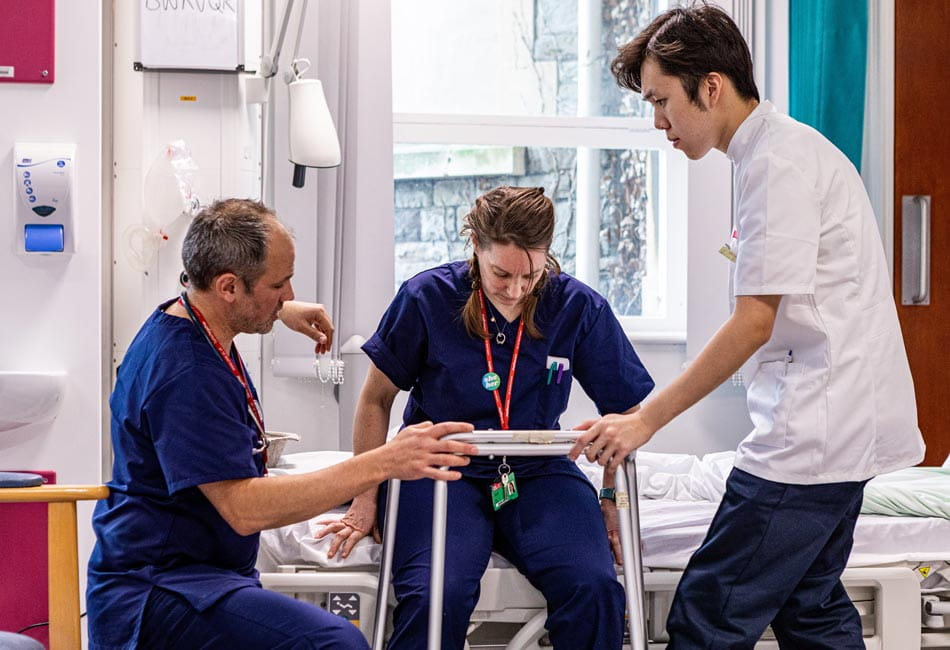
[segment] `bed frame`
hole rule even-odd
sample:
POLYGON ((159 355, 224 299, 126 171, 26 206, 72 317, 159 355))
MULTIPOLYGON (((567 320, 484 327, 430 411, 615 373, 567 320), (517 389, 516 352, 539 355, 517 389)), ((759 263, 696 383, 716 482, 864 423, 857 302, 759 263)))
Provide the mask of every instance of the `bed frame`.
MULTIPOLYGON (((863 567, 845 569, 842 581, 861 615, 865 630, 864 640, 868 650, 918 650, 922 647, 950 646, 950 632, 921 632, 921 597, 918 579, 912 569, 901 567, 863 567)), ((538 648, 537 642, 545 632, 543 625, 547 615, 544 599, 517 570, 510 568, 488 568, 482 580, 480 597, 471 620, 474 625, 487 622, 520 623, 522 627, 507 644, 506 650, 532 650, 538 648)), ((373 640, 378 572, 369 570, 361 571, 317 569, 308 565, 281 565, 277 572, 263 573, 259 576, 264 587, 296 596, 300 594, 318 595, 318 600, 327 601, 333 593, 359 594, 358 618, 354 620, 369 641, 373 640)), ((644 572, 650 650, 659 650, 666 647, 665 627, 666 613, 682 572, 659 570, 644 572)), ((756 646, 757 650, 778 650, 778 644, 767 634, 756 646)))
MULTIPOLYGON (((922 595, 918 576, 910 567, 892 566, 846 568, 841 579, 861 617, 866 647, 870 650, 915 650, 950 646, 950 631, 922 628, 922 595)), ((376 630, 375 620, 391 621, 391 607, 396 604, 389 590, 389 579, 380 580, 379 567, 330 569, 309 565, 279 565, 276 571, 259 575, 264 587, 316 602, 334 611, 334 604, 345 601, 355 606, 345 612, 375 648, 382 648, 386 630, 376 630)), ((628 611, 638 612, 629 617, 630 633, 634 635, 633 648, 661 649, 666 647, 666 618, 682 571, 658 569, 639 572, 630 567, 641 568, 638 501, 633 495, 623 503, 621 528, 627 584, 633 587, 627 594, 628 611)), ((470 632, 483 623, 513 623, 521 625, 504 650, 530 650, 538 648, 547 614, 543 597, 515 568, 488 568, 481 581, 480 597, 471 618, 470 632)), ((479 455, 555 455, 566 453, 579 432, 522 432, 506 431, 457 434, 479 447, 479 455)), ((445 482, 437 482, 434 505, 432 594, 441 596, 445 526, 445 482)), ((627 485, 637 486, 635 456, 631 456, 617 474, 618 491, 627 494, 627 485)), ((391 560, 392 530, 385 530, 381 563, 383 575, 388 579, 391 560)), ((778 650, 778 645, 769 629, 756 646, 758 650, 778 650)), ((387 521, 394 521, 398 485, 390 485, 390 501, 387 505, 387 521)), ((440 630, 430 622, 429 640, 440 638, 440 630)), ((439 611, 442 606, 434 596, 431 604, 439 611)))

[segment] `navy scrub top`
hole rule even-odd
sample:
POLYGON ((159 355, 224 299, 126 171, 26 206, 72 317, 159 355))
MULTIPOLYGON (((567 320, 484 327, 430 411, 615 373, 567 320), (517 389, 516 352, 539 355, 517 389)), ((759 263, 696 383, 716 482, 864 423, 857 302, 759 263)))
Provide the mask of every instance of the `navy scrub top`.
MULTIPOLYGON (((502 428, 493 394, 481 385, 487 366, 483 340, 468 335, 461 317, 462 309, 472 290, 467 261, 446 264, 418 274, 402 285, 370 340, 362 348, 376 365, 399 389, 411 391, 402 421, 404 426, 428 420, 469 422, 478 430, 502 428)), ((537 341, 523 334, 511 397, 510 428, 514 430, 548 430, 560 428, 559 418, 566 409, 573 380, 577 380, 602 414, 623 412, 643 401, 654 385, 605 298, 566 273, 551 276, 539 300, 534 320, 544 338, 537 341), (566 358, 570 363, 557 384, 557 370, 548 384, 549 368, 554 358, 566 358)), ((508 457, 508 462, 520 477, 577 472, 575 465, 565 457, 508 457)), ((508 340, 504 346, 491 341, 495 372, 501 377, 500 397, 504 403, 518 320, 503 327, 508 340)), ((496 477, 499 461, 476 457, 462 472, 468 476, 484 478, 496 477)), ((499 314, 499 325, 505 325, 499 314)))
POLYGON ((114 465, 109 498, 97 503, 92 521, 97 540, 89 565, 87 597, 91 649, 135 648, 142 611, 153 585, 179 593, 201 611, 234 589, 259 585, 255 568, 259 535, 238 536, 196 486, 207 483, 261 476, 264 469, 261 454, 252 454, 258 438, 257 428, 247 406, 244 389, 191 321, 163 313, 170 300, 153 313, 134 339, 120 367, 111 401, 114 465))

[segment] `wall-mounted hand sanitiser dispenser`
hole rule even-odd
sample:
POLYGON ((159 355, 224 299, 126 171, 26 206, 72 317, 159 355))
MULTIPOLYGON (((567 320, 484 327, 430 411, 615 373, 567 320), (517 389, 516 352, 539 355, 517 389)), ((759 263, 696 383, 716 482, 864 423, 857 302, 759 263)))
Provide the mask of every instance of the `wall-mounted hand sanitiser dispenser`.
POLYGON ((27 254, 75 253, 76 249, 75 214, 75 194, 73 187, 75 172, 75 144, 30 144, 18 143, 14 145, 15 203, 17 252, 27 254))

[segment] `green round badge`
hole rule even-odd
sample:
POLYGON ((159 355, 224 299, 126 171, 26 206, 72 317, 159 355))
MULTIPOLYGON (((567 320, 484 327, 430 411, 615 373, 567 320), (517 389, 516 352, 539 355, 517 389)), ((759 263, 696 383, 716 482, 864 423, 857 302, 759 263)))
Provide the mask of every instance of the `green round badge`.
POLYGON ((489 372, 484 374, 481 381, 484 388, 489 391, 493 391, 499 388, 501 383, 499 375, 493 372, 489 372))

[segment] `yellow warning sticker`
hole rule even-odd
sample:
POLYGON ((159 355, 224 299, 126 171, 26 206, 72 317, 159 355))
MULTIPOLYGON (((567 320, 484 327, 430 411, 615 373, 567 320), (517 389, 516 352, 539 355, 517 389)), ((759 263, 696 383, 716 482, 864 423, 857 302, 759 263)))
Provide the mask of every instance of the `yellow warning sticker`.
POLYGON ((922 566, 917 568, 918 573, 924 578, 927 578, 931 570, 931 567, 927 566, 922 566))
POLYGON ((182 95, 184 96, 180 96, 180 101, 185 102, 196 102, 197 100, 197 96, 188 96, 182 95))

